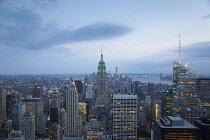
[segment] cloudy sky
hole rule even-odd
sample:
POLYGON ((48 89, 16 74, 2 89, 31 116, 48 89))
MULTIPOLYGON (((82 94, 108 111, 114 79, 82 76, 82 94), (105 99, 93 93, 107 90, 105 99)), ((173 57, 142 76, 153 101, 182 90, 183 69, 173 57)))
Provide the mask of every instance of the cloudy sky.
POLYGON ((0 66, 1 64, 0 74, 60 74, 83 73, 91 73, 97 71, 97 64, 100 59, 101 45, 103 49, 104 59, 107 67, 107 71, 114 73, 116 65, 120 73, 172 73, 172 67, 173 61, 178 61, 179 34, 181 34, 182 54, 183 64, 187 63, 190 69, 200 74, 210 74, 210 0, 162 0, 158 1, 152 0, 58 0, 18 0, 18 2, 13 0, 0 0, 0 66))

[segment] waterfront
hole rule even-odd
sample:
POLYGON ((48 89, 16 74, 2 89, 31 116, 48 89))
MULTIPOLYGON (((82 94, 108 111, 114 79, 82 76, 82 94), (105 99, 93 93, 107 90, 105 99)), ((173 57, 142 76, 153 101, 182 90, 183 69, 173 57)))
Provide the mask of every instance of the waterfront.
MULTIPOLYGON (((166 84, 171 85, 172 85, 172 79, 170 80, 160 80, 160 75, 156 74, 144 74, 146 75, 142 74, 133 74, 129 75, 126 75, 132 78, 132 81, 139 81, 143 83, 153 82, 157 84, 158 83, 166 84)), ((168 74, 167 76, 169 76, 168 74)))

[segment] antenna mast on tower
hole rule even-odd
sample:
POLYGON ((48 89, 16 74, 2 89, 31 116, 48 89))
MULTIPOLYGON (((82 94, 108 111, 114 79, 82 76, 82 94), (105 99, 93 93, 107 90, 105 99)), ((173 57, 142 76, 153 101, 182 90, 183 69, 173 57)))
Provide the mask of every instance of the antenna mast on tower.
POLYGON ((180 34, 179 35, 179 63, 182 64, 181 49, 181 45, 180 34))

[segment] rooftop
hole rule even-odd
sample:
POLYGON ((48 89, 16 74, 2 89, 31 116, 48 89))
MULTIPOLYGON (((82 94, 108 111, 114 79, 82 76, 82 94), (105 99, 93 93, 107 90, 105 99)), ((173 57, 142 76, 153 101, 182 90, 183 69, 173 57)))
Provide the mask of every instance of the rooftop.
POLYGON ((137 95, 121 94, 114 94, 113 97, 115 99, 137 99, 137 95))
POLYGON ((162 128, 168 128, 166 129, 175 128, 190 129, 199 129, 199 128, 183 119, 179 117, 168 117, 168 121, 169 119, 171 121, 171 125, 164 125, 164 123, 162 123, 160 119, 155 119, 155 122, 162 128), (183 125, 179 125, 179 123, 177 126, 177 122, 178 124, 179 122, 183 122, 183 125))

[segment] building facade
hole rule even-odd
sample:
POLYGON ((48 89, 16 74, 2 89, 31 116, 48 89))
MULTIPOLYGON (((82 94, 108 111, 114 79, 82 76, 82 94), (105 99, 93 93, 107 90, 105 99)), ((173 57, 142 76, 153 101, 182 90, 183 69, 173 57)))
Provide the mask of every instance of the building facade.
POLYGON ((81 134, 81 117, 79 117, 78 112, 78 95, 76 87, 73 83, 72 85, 71 85, 67 87, 68 89, 66 95, 66 128, 65 133, 68 134, 81 134))
POLYGON ((35 120, 32 112, 28 111, 27 111, 23 114, 21 122, 21 129, 22 133, 25 137, 27 139, 35 139, 35 120))
MULTIPOLYGON (((4 123, 6 119, 6 94, 5 90, 0 88, 0 132, 3 132, 3 127, 4 123)), ((0 133, 0 138, 3 137, 3 133, 1 135, 0 133)))
POLYGON ((103 59, 103 54, 101 54, 101 56, 100 60, 98 64, 97 80, 97 88, 96 103, 94 104, 99 105, 107 105, 108 103, 108 96, 106 90, 106 86, 107 76, 106 67, 105 63, 103 59))
POLYGON ((181 115, 181 109, 185 107, 189 107, 192 108, 197 107, 195 108, 200 108, 200 102, 198 89, 197 74, 194 72, 190 72, 192 71, 188 68, 176 62, 174 62, 173 67, 173 84, 174 88, 173 93, 173 112, 172 112, 174 117, 180 117, 181 115))
POLYGON ((172 140, 170 139, 179 140, 188 140, 186 139, 194 140, 198 140, 200 139, 199 128, 195 126, 183 119, 179 117, 161 117, 160 119, 156 119, 154 122, 154 140, 172 140))
POLYGON ((113 95, 113 140, 134 139, 137 139, 137 95, 134 95, 122 94, 120 95, 113 95))

